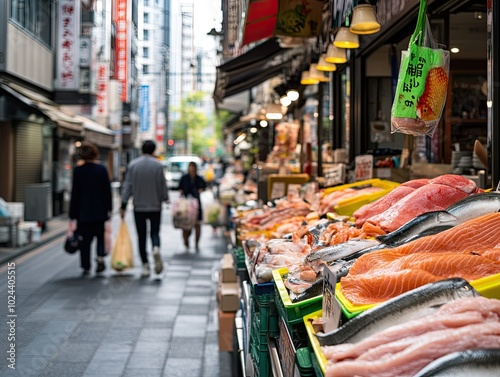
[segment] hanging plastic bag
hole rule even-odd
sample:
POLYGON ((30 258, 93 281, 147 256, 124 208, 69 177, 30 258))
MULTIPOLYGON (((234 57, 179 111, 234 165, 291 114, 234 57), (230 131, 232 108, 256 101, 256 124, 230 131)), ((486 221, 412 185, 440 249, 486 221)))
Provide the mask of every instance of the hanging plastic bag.
POLYGON ((111 221, 106 221, 105 224, 105 250, 104 250, 106 255, 108 255, 112 250, 112 232, 111 221))
POLYGON ((433 39, 426 13, 427 1, 421 0, 416 28, 409 42, 408 51, 402 51, 402 56, 397 86, 391 113, 391 134, 396 132, 418 136, 426 135, 432 137, 440 120, 446 99, 449 79, 449 51, 437 48, 437 45, 433 39))
POLYGON ((111 263, 112 267, 117 271, 122 271, 133 267, 133 252, 132 245, 129 232, 126 223, 122 219, 122 221, 117 234, 112 252, 111 263))
POLYGON ((188 198, 181 197, 174 201, 172 205, 173 222, 174 228, 188 230, 192 229, 196 223, 198 214, 198 200, 192 197, 188 198))
POLYGON ((204 223, 209 225, 216 226, 222 226, 226 224, 227 215, 226 211, 226 207, 221 204, 217 201, 211 203, 206 205, 203 212, 203 217, 204 223))

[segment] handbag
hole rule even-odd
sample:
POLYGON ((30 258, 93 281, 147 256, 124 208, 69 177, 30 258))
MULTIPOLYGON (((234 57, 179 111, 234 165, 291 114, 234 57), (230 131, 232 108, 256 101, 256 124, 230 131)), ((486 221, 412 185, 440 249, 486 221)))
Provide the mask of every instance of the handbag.
POLYGON ((65 243, 64 245, 64 249, 67 253, 72 254, 76 253, 80 248, 81 243, 84 237, 77 233, 72 233, 66 237, 65 243))

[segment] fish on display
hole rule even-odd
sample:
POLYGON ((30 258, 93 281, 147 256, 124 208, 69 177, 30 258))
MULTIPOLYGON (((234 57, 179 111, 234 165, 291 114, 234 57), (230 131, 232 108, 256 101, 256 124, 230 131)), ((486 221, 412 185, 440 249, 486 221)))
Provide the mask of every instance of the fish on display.
POLYGON ((305 264, 310 264, 316 262, 323 262, 327 263, 332 262, 339 259, 344 259, 350 255, 365 249, 380 245, 380 242, 375 240, 363 239, 352 239, 345 242, 321 248, 309 254, 305 259, 305 264))
POLYGON ((416 374, 414 377, 485 377, 500 376, 500 349, 473 349, 465 351, 454 352, 433 361, 416 374))
POLYGON ((480 193, 469 196, 453 204, 446 208, 446 211, 457 218, 460 223, 494 212, 500 211, 500 192, 488 192, 486 193, 480 193))
POLYGON ((346 260, 340 259, 326 266, 335 274, 336 278, 336 283, 340 283, 340 278, 346 276, 349 272, 350 267, 354 264, 355 260, 355 259, 350 260, 346 260))
POLYGON ((430 211, 417 216, 396 230, 385 235, 375 237, 381 242, 385 244, 389 247, 394 247, 409 241, 426 235, 435 234, 459 224, 459 220, 455 216, 446 211, 442 210, 443 211, 430 211))
POLYGON ((442 305, 463 297, 479 296, 478 292, 465 280, 461 278, 450 278, 427 284, 402 294, 367 310, 347 322, 337 329, 329 333, 323 334, 318 332, 316 335, 321 346, 347 343, 355 343, 367 337, 391 326, 407 322, 433 313, 442 305))
POLYGON ((323 294, 323 279, 322 277, 318 279, 313 283, 313 284, 302 292, 298 294, 296 294, 290 291, 289 295, 292 302, 292 303, 296 303, 310 298, 316 297, 323 294))

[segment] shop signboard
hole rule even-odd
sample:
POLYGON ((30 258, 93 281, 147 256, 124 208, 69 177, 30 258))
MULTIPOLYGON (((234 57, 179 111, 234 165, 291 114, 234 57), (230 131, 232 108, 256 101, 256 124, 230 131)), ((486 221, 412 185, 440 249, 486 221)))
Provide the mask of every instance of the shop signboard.
POLYGON ((279 0, 279 7, 274 34, 278 36, 285 36, 306 38, 318 36, 321 31, 322 21, 322 13, 323 1, 315 0, 279 0))
POLYGON ((78 40, 80 36, 80 0, 60 0, 58 3, 58 22, 56 44, 57 58, 55 84, 55 89, 60 90, 78 90, 80 78, 79 67, 80 63, 79 58, 80 49, 78 44, 78 40))
POLYGON ((147 85, 141 85, 140 90, 140 130, 141 132, 145 132, 149 130, 149 86, 147 85))
POLYGON ((355 157, 355 180, 358 181, 372 179, 373 177, 373 155, 361 155, 355 157))

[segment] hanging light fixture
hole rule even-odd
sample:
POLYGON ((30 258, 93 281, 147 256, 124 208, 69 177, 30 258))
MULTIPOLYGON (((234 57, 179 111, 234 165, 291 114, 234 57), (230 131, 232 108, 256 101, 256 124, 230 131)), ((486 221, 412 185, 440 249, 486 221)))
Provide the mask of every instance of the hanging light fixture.
POLYGON ((320 81, 316 78, 310 77, 310 72, 308 71, 303 71, 301 75, 300 85, 312 85, 320 83, 318 82, 320 81))
POLYGON ((332 44, 330 44, 327 49, 327 54, 326 52, 325 60, 327 63, 342 64, 347 62, 346 51, 345 49, 336 47, 332 44))
POLYGON ((359 37, 357 34, 353 34, 347 27, 340 27, 335 37, 335 39, 333 43, 336 47, 343 48, 348 48, 352 49, 360 47, 359 46, 359 37))
POLYGON ((276 103, 273 103, 269 104, 266 110, 266 118, 272 120, 279 120, 283 118, 283 110, 282 106, 276 103))
POLYGON ((374 7, 369 4, 362 4, 354 7, 353 11, 353 15, 351 23, 349 30, 355 34, 359 34, 363 35, 376 33, 380 30, 381 26, 378 22, 375 15, 374 7))
POLYGON ((284 96, 280 97, 280 102, 282 106, 286 106, 286 107, 290 105, 292 101, 287 95, 282 95, 284 96))
POLYGON ((309 73, 310 79, 315 79, 319 81, 320 82, 328 82, 329 80, 329 78, 324 75, 324 72, 317 69, 317 64, 315 63, 311 64, 310 65, 309 73))
POLYGON ((267 120, 261 120, 259 124, 262 128, 264 128, 268 126, 268 124, 267 120))
POLYGON ((322 54, 320 57, 316 67, 316 69, 320 71, 324 71, 331 72, 336 71, 337 68, 335 64, 334 63, 330 63, 325 60, 326 58, 326 54, 322 54))
POLYGON ((287 92, 287 96, 292 102, 295 101, 299 98, 299 91, 298 93, 297 89, 289 89, 287 92))

